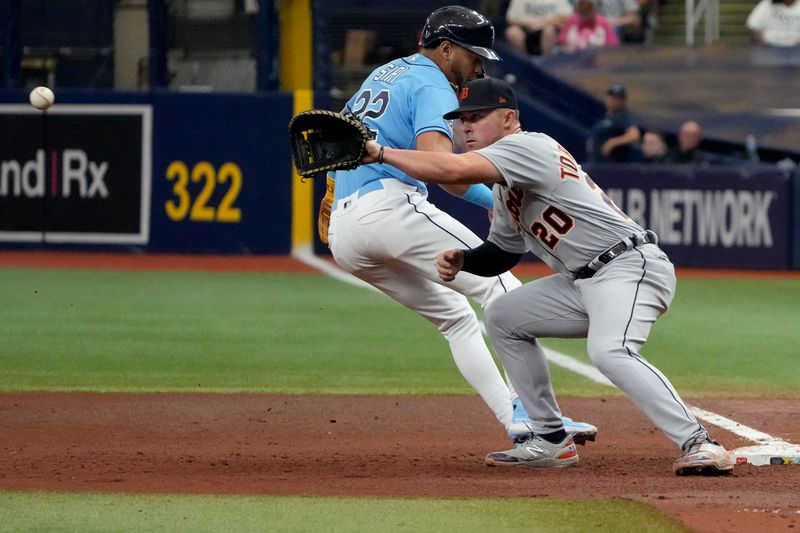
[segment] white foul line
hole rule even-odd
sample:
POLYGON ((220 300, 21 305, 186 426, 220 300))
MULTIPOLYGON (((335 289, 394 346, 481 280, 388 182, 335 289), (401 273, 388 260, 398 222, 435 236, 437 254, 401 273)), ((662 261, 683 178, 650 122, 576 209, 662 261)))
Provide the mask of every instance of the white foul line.
POLYGON ((584 363, 572 357, 543 346, 542 347, 545 355, 549 361, 555 364, 600 384, 615 387, 611 381, 594 366, 584 363))
MULTIPOLYGON (((751 464, 758 465, 770 464, 770 457, 780 456, 795 461, 794 464, 800 464, 800 447, 712 412, 693 406, 689 406, 698 419, 717 426, 759 445, 733 450, 737 457, 745 457, 751 464)), ((380 292, 372 286, 350 274, 343 271, 338 267, 317 257, 309 248, 299 248, 292 251, 292 256, 304 263, 315 268, 332 277, 343 282, 380 292)), ((549 361, 599 384, 615 387, 613 383, 595 367, 562 353, 543 347, 546 356, 549 361)), ((481 320, 480 325, 485 335, 485 327, 481 320)))
POLYGON ((342 270, 337 266, 316 256, 313 252, 310 247, 297 247, 292 250, 292 257, 307 265, 317 269, 327 275, 342 282, 379 292, 381 292, 371 285, 342 270))

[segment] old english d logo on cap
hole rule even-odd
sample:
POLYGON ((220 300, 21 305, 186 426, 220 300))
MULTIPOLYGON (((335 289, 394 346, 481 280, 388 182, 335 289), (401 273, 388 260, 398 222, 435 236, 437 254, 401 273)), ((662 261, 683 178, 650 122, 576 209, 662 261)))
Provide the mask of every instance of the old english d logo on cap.
POLYGON ((496 78, 478 78, 467 83, 459 93, 459 107, 443 116, 448 120, 457 118, 461 113, 500 108, 518 109, 517 99, 512 87, 502 79, 496 78))

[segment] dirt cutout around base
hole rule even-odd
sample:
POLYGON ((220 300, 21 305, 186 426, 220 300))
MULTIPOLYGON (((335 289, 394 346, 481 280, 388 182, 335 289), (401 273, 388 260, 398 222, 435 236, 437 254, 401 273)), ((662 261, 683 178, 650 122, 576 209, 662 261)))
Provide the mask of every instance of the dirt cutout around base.
MULTIPOLYGON (((448 396, 308 396, 209 394, 0 393, 0 488, 57 491, 423 497, 607 499, 622 498, 649 503, 696 531, 782 531, 800 527, 800 466, 737 466, 734 475, 719 477, 676 477, 670 469, 678 449, 624 397, 561 398, 562 409, 570 416, 596 424, 600 429, 597 441, 579 448, 581 463, 574 468, 545 470, 488 467, 483 464, 484 453, 510 447, 504 432, 478 397, 448 396)), ((796 416, 797 400, 713 399, 691 403, 793 442, 800 442, 800 424, 796 416)), ((730 449, 753 444, 730 433, 712 428, 714 435, 730 449)))

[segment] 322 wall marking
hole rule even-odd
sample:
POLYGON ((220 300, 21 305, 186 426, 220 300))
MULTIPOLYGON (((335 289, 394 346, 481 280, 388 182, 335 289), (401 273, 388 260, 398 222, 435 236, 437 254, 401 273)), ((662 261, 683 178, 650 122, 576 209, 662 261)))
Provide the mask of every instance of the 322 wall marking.
POLYGON ((174 221, 182 221, 187 219, 191 221, 206 222, 237 223, 241 221, 241 209, 234 206, 241 190, 243 178, 241 168, 236 164, 231 162, 223 163, 218 171, 211 163, 204 161, 196 163, 191 169, 182 161, 173 161, 166 170, 166 178, 173 183, 172 189, 173 197, 165 202, 165 209, 169 218, 174 221), (224 193, 217 206, 209 205, 217 186, 224 188, 224 193), (193 197, 190 184, 202 184, 199 192, 193 197))

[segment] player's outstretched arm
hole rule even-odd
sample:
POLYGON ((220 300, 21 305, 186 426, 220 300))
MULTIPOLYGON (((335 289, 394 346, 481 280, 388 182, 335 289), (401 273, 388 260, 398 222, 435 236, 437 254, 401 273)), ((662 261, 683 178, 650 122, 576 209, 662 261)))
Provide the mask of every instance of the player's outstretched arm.
POLYGON ((368 141, 366 145, 366 153, 362 159, 362 163, 388 163, 419 180, 430 183, 443 184, 466 184, 503 182, 503 177, 490 161, 477 153, 471 153, 458 154, 395 149, 383 146, 374 141, 368 141))
MULTIPOLYGON (((440 131, 427 131, 416 137, 416 150, 421 151, 432 151, 437 152, 452 153, 454 145, 450 138, 440 131)), ((445 191, 457 197, 463 197, 467 193, 471 186, 463 184, 451 185, 439 184, 445 191)))

